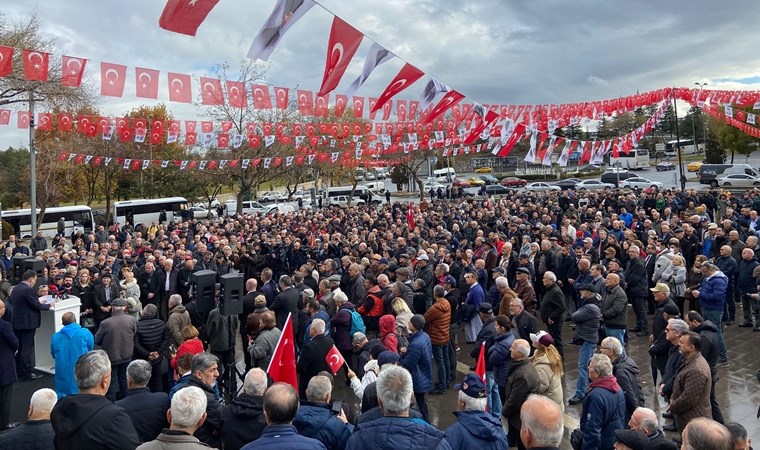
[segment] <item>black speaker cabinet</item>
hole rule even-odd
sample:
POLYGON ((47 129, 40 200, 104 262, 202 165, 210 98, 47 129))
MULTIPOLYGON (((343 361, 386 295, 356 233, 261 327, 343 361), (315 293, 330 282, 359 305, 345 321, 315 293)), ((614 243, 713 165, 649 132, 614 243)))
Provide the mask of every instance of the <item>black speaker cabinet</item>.
POLYGON ((222 300, 220 304, 220 313, 225 316, 234 315, 238 315, 243 313, 243 303, 242 299, 244 295, 243 288, 243 278, 242 274, 237 273, 235 274, 227 274, 221 276, 221 287, 223 294, 222 300))
POLYGON ((200 314, 208 314, 215 306, 215 292, 216 274, 214 271, 206 270, 202 270, 193 273, 193 277, 195 285, 196 311, 200 314))

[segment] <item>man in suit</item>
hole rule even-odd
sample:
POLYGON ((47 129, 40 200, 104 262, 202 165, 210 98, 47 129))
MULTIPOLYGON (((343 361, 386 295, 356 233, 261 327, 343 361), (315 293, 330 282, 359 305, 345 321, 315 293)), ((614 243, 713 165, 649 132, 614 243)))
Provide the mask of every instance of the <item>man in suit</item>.
POLYGON ((282 275, 279 280, 280 293, 276 297, 270 309, 275 312, 277 328, 282 330, 287 319, 288 313, 292 314, 293 327, 294 331, 298 329, 298 312, 300 309, 300 296, 297 290, 293 287, 291 278, 286 275, 282 275))
MULTIPOLYGON (((0 367, 4 367, 0 374, 0 433, 8 427, 10 418, 11 398, 12 388, 17 378, 15 366, 16 366, 14 354, 17 350, 19 345, 18 339, 13 332, 12 326, 8 321, 0 320, 0 367)), ((0 300, 0 319, 6 314, 6 303, 0 300)))
MULTIPOLYGON (((243 305, 243 312, 239 315, 240 331, 240 335, 244 350, 248 345, 247 338, 248 334, 248 330, 246 325, 248 316, 255 311, 255 298, 260 295, 264 295, 259 291, 257 289, 257 280, 254 278, 250 278, 245 282, 246 294, 242 297, 243 305)), ((250 370, 251 366, 251 359, 250 355, 247 351, 243 351, 246 371, 250 370)))
MULTIPOLYGON (((178 271, 173 267, 174 265, 173 260, 167 258, 163 263, 163 267, 158 276, 159 280, 159 290, 160 294, 159 309, 159 316, 162 320, 166 320, 168 317, 168 300, 171 295, 177 293, 178 275, 178 271)), ((187 299, 183 298, 183 304, 187 303, 187 299)))
POLYGON ((317 375, 322 371, 333 372, 327 363, 326 358, 327 354, 334 347, 334 342, 332 338, 324 336, 325 326, 325 322, 321 319, 314 319, 309 330, 310 341, 305 344, 298 359, 296 367, 299 378, 299 393, 301 398, 306 398, 306 389, 311 378, 317 375))
POLYGON ((16 357, 16 361, 18 378, 34 380, 42 377, 42 375, 32 373, 33 367, 34 339, 36 330, 41 324, 41 310, 51 310, 51 304, 44 304, 40 302, 34 288, 37 281, 36 272, 29 270, 22 275, 22 282, 13 289, 10 298, 13 308, 12 326, 19 343, 19 347, 16 357))
POLYGON ((140 288, 141 302, 143 305, 152 304, 158 306, 160 295, 160 282, 158 273, 153 262, 147 261, 137 277, 138 284, 140 288))
POLYGON ((111 316, 111 304, 119 295, 119 284, 112 281, 112 274, 107 271, 102 273, 100 279, 101 283, 95 285, 93 292, 93 316, 97 330, 103 321, 111 316))

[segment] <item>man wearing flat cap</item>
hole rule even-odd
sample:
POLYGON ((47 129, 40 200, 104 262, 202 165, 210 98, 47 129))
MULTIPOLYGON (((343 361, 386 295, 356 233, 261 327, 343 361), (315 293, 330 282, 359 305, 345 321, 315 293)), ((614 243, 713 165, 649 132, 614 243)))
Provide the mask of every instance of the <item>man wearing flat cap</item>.
POLYGON ((132 360, 134 353, 135 336, 137 331, 137 320, 130 315, 126 314, 127 305, 125 299, 117 298, 110 302, 111 316, 102 322, 94 338, 94 343, 103 349, 107 354, 111 363, 111 381, 107 397, 113 401, 126 397, 127 392, 127 380, 126 373, 127 367, 132 360))

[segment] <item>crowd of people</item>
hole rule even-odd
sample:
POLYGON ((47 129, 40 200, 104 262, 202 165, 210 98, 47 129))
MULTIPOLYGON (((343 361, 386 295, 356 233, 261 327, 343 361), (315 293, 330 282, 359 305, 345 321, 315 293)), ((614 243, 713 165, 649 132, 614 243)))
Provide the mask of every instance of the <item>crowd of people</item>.
POLYGON ((563 410, 580 407, 580 426, 569 435, 574 449, 678 448, 662 431, 676 431, 685 448, 750 448, 745 428, 724 418, 715 396, 718 369, 730 366, 723 329, 737 322, 737 304, 743 313, 738 326, 760 331, 758 242, 760 195, 755 189, 742 195, 689 191, 514 192, 498 198, 436 199, 415 205, 397 202, 373 206, 331 207, 265 216, 239 215, 208 220, 128 224, 81 235, 34 240, 33 249, 14 235, 3 247, 0 286, 0 364, 13 368, 0 373, 0 425, 8 424, 11 389, 17 379, 38 379, 33 367, 34 339, 41 312, 56 305, 38 300, 41 295, 76 296, 82 303, 79 317, 68 312, 49 346, 56 363, 54 395, 44 389, 33 395, 28 421, 0 435, 0 449, 33 437, 60 448, 161 448, 205 446, 228 449, 287 448, 374 449, 407 448, 559 448, 564 434, 563 410), (194 275, 198 270, 241 274, 246 282, 242 314, 226 315, 218 303, 209 313, 199 302, 194 275), (297 353, 298 386, 273 382, 267 372, 289 316, 297 353), (636 361, 625 352, 629 339, 648 340, 652 381, 665 404, 646 405, 640 382, 644 361, 636 361), (439 431, 428 409, 428 398, 454 389, 456 423, 439 431), (15 273, 12 256, 21 253, 46 262, 42 272, 15 273), (341 373, 334 373, 327 358, 335 348, 346 361, 341 373), (335 384, 344 384, 354 395, 353 401, 334 401, 335 384), (573 389, 566 385, 564 371, 578 366, 578 379, 573 389), (457 361, 471 361, 470 373, 457 376, 457 361), (236 391, 236 367, 242 367, 242 391, 236 391), (577 361, 568 359, 568 345, 578 345, 577 361), (662 428, 656 410, 674 421, 662 428))

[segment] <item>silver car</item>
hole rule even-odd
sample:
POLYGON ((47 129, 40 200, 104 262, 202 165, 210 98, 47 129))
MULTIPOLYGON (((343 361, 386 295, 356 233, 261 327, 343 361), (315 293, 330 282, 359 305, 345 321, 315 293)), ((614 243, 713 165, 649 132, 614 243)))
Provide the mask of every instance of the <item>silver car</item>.
POLYGON ((659 190, 663 188, 663 183, 646 179, 641 177, 632 177, 620 182, 621 188, 642 189, 655 188, 659 190))
POLYGON ((576 190, 599 190, 610 189, 615 188, 613 184, 606 183, 596 180, 590 179, 592 180, 584 180, 576 184, 575 187, 576 190))
POLYGON ((557 191, 561 191, 561 187, 544 182, 533 182, 527 184, 524 189, 530 191, 538 192, 557 191))

